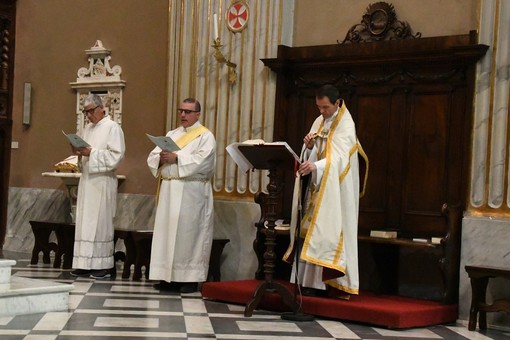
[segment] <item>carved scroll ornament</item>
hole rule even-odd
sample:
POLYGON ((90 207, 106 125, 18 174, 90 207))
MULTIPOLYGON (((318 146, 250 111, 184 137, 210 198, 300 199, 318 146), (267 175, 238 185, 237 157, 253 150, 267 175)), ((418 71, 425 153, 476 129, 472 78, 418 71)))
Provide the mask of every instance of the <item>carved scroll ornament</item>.
POLYGON ((337 43, 341 44, 365 42, 375 41, 409 39, 422 37, 420 32, 413 35, 411 27, 407 22, 398 20, 393 5, 385 2, 377 2, 368 6, 360 24, 357 24, 351 27, 343 41, 337 43))

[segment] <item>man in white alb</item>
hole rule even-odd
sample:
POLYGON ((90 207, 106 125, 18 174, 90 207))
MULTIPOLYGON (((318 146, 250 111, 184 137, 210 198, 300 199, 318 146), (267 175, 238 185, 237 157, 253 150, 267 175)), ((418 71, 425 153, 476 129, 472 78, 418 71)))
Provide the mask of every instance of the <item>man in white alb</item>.
POLYGON ((156 289, 189 293, 197 291, 199 283, 206 281, 213 238, 213 198, 211 182, 216 162, 216 143, 213 133, 199 122, 201 107, 199 102, 193 98, 187 98, 179 106, 178 111, 182 126, 165 134, 179 146, 180 150, 173 152, 165 151, 156 146, 150 153, 147 160, 150 171, 159 181, 157 205, 153 235, 149 276, 151 280, 161 280, 155 285, 156 289))
POLYGON ((120 126, 106 115, 101 98, 95 94, 91 94, 84 99, 83 112, 90 122, 85 127, 81 136, 90 146, 82 148, 72 147, 73 153, 78 155, 81 173, 78 189, 76 212, 76 224, 73 263, 72 276, 84 276, 99 279, 114 277, 114 234, 113 219, 115 215, 118 183, 115 171, 124 156, 125 150, 124 134, 120 126))
MULTIPOLYGON (((304 138, 302 162, 297 173, 302 176, 311 175, 304 205, 304 215, 302 219, 300 234, 301 249, 298 271, 298 281, 304 287, 307 294, 325 295, 327 290, 330 296, 349 298, 349 294, 358 294, 359 285, 357 244, 359 185, 358 153, 361 149, 356 136, 355 124, 342 99, 340 99, 338 89, 331 85, 325 85, 316 92, 316 104, 321 114, 313 123, 309 133, 304 138)), ((294 245, 292 241, 284 259, 290 263, 294 260, 292 254, 294 245)), ((294 262, 292 280, 295 276, 295 264, 294 262)))

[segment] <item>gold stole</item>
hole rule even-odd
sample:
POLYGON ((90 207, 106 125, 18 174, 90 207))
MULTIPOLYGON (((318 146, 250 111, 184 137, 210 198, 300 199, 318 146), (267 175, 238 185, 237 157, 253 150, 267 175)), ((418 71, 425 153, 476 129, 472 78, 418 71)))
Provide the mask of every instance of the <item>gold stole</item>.
MULTIPOLYGON (((339 108, 339 112, 332 123, 328 132, 323 132, 324 124, 324 120, 322 121, 316 134, 321 139, 318 149, 318 160, 325 158, 328 158, 326 168, 323 175, 323 179, 328 174, 331 151, 331 140, 327 137, 330 135, 336 130, 342 118, 345 111, 345 106, 343 105, 339 108), (325 138, 326 140, 326 146, 324 147, 322 143, 325 138)), ((315 220, 317 212, 314 207, 318 204, 317 200, 321 201, 323 190, 316 192, 314 187, 311 182, 310 185, 313 189, 309 198, 309 205, 307 208, 302 221, 300 234, 303 238, 306 236, 311 220, 315 220)), ((360 194, 360 198, 364 196, 365 194, 368 177, 369 163, 368 157, 362 147, 358 139, 356 143, 349 152, 349 159, 355 151, 359 152, 366 164, 366 169, 360 194)), ((339 181, 342 182, 350 169, 350 164, 347 164, 347 166, 339 177, 339 181)))
POLYGON ((195 128, 191 129, 190 129, 177 140, 176 143, 181 149, 187 145, 200 135, 208 131, 209 131, 205 126, 201 125, 195 128))
MULTIPOLYGON (((337 116, 334 119, 327 134, 323 132, 324 124, 324 120, 321 121, 317 134, 320 138, 320 144, 318 147, 318 155, 317 160, 327 158, 327 161, 323 176, 324 179, 328 175, 330 166, 331 148, 331 139, 328 137, 333 135, 342 118, 346 108, 343 104, 339 109, 337 116), (326 143, 325 148, 322 143, 324 138, 326 139, 326 143)), ((308 205, 304 214, 301 224, 300 236, 305 238, 308 232, 312 219, 315 221, 317 216, 318 212, 315 208, 317 204, 320 204, 324 190, 322 184, 318 192, 313 183, 309 183, 310 186, 308 190, 311 190, 310 196, 308 200, 308 205)))
MULTIPOLYGON (((354 152, 358 151, 362 158, 365 162, 366 166, 362 188, 360 191, 360 198, 364 196, 365 194, 368 177, 369 169, 369 160, 367 155, 361 145, 358 139, 356 144, 350 151, 349 157, 351 157, 354 152)), ((327 136, 328 138, 329 133, 323 131, 324 119, 320 125, 317 133, 317 136, 321 138, 320 145, 318 149, 318 155, 317 160, 322 159, 326 157, 325 153, 328 148, 327 146, 319 153, 322 147, 323 140, 325 137, 328 144, 327 136)), ((334 131, 338 125, 343 115, 343 109, 341 113, 340 111, 331 126, 329 132, 334 131)), ((350 168, 350 165, 339 178, 341 182, 350 168)), ((344 108, 342 106, 340 109, 344 108)))

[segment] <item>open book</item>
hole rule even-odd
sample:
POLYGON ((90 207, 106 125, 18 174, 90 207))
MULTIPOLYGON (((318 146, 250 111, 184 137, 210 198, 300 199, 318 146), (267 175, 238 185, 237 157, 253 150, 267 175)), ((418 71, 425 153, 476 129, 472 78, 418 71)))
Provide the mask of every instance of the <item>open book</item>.
POLYGON ((298 163, 300 162, 299 158, 289 145, 285 142, 265 142, 261 139, 255 139, 251 140, 247 140, 241 143, 233 143, 227 146, 226 149, 228 153, 232 158, 242 172, 245 173, 250 170, 255 168, 250 162, 239 150, 239 145, 269 145, 278 146, 280 145, 285 147, 298 163))
POLYGON ((146 134, 149 139, 157 146, 161 148, 162 150, 172 152, 180 150, 179 146, 169 137, 167 136, 154 136, 147 134, 146 134))
POLYGON ((91 146, 80 137, 76 134, 66 134, 63 130, 62 132, 67 138, 72 145, 76 148, 83 148, 91 146))

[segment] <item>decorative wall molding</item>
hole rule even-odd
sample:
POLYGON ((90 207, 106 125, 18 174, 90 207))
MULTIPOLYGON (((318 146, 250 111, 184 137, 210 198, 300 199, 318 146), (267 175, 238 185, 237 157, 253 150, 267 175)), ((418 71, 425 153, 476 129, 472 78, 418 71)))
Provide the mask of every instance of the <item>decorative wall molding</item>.
POLYGON ((366 10, 366 12, 362 17, 361 23, 351 27, 343 41, 338 43, 344 44, 347 43, 355 43, 375 41, 390 40, 412 39, 421 37, 421 33, 412 34, 412 30, 410 26, 407 22, 398 20, 393 5, 385 2, 378 2, 369 5, 366 10))

